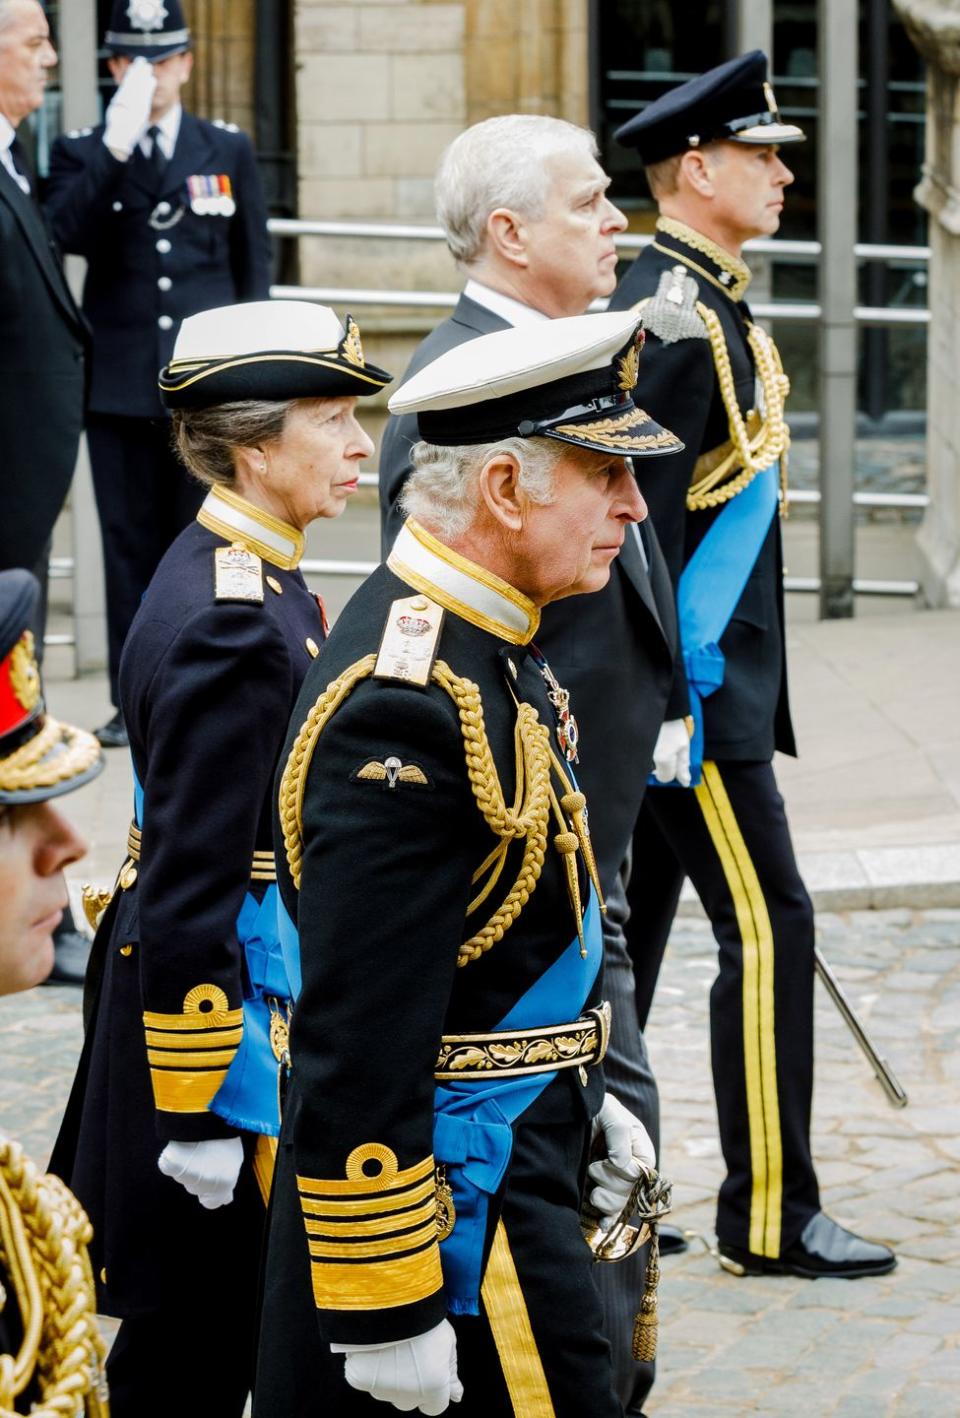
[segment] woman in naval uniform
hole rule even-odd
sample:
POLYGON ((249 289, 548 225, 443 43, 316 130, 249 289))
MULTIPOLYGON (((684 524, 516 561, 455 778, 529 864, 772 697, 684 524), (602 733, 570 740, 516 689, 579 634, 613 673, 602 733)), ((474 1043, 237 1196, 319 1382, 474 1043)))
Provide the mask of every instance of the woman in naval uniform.
MULTIPOLYGON (((25 570, 0 572, 0 995, 24 990, 46 979, 54 962, 53 935, 68 901, 63 869, 84 854, 85 844, 50 800, 89 782, 102 768, 102 756, 93 735, 54 720, 46 713, 31 630, 40 593, 36 580, 25 570)), ((94 1288, 86 1244, 91 1234, 88 1219, 58 1177, 40 1175, 17 1142, 0 1132, 0 1412, 4 1414, 69 1415, 104 1418, 107 1410, 97 1389, 104 1348, 96 1323, 94 1288)))
POLYGON ((124 1320, 107 1366, 115 1415, 240 1418, 251 1384, 254 1308, 261 1235, 278 1129, 277 1066, 284 1049, 290 991, 277 938, 275 870, 271 836, 272 782, 292 704, 325 635, 322 610, 298 570, 309 522, 340 515, 374 446, 353 417, 356 398, 383 389, 391 376, 365 363, 357 327, 322 306, 280 301, 229 306, 187 318, 160 383, 182 459, 210 489, 196 518, 165 553, 135 619, 121 661, 120 685, 134 768, 135 815, 116 889, 100 924, 86 991, 91 1015, 84 1052, 54 1158, 54 1167, 75 1189, 93 1218, 100 1309, 124 1320))

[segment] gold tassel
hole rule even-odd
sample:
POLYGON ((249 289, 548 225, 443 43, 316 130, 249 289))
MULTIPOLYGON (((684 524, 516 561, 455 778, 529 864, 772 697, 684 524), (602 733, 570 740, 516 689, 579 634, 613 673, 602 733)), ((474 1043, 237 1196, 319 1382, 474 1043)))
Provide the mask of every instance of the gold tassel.
POLYGON ((659 1259, 659 1240, 655 1223, 651 1229, 650 1249, 646 1269, 644 1290, 639 1310, 635 1318, 632 1340, 632 1356, 636 1362, 653 1362, 656 1358, 658 1335, 657 1290, 660 1276, 659 1259))
POLYGON ((576 834, 569 832, 556 834, 554 841, 555 848, 561 854, 566 875, 568 894, 575 917, 581 957, 585 959, 588 953, 586 948, 583 930, 583 916, 576 862, 576 854, 579 843, 576 834))
POLYGON ((571 819, 575 831, 577 835, 588 873, 596 895, 601 912, 606 913, 606 907, 599 879, 599 874, 586 817, 586 797, 580 792, 567 791, 561 799, 561 806, 571 819))

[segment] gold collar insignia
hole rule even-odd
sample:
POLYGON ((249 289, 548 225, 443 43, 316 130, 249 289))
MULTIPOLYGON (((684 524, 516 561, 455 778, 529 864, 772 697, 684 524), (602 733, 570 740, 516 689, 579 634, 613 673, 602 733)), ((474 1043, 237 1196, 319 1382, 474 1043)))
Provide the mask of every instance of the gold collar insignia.
POLYGON ((242 497, 231 489, 217 484, 208 493, 197 515, 197 522, 231 543, 239 542, 273 565, 285 570, 295 570, 303 555, 306 540, 303 533, 242 497))
POLYGON ((743 299, 751 279, 751 272, 745 263, 701 233, 683 223, 662 215, 658 220, 656 228, 658 236, 669 238, 666 242, 654 239, 655 248, 681 261, 720 289, 734 301, 743 299))

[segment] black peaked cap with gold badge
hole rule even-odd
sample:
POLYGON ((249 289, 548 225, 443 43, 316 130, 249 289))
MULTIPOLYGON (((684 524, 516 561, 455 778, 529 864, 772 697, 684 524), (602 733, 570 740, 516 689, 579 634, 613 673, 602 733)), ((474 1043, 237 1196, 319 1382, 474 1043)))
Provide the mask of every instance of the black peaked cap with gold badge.
POLYGON ((132 58, 142 57, 154 62, 188 50, 191 42, 190 32, 179 0, 114 0, 105 37, 105 46, 112 54, 132 58))
POLYGON ((68 792, 95 778, 104 765, 101 751, 93 735, 52 718, 45 710, 41 677, 35 654, 34 637, 30 627, 40 592, 35 578, 25 570, 0 571, 0 803, 7 805, 31 804, 68 792))
POLYGON ((638 457, 680 452, 683 444, 633 401, 644 334, 632 311, 568 317, 496 331, 451 349, 413 375, 393 395, 388 403, 393 414, 416 413, 420 435, 426 442, 441 446, 477 445, 512 437, 545 437, 596 451, 638 457))
POLYGON ((392 381, 392 374, 365 361, 358 326, 349 314, 343 324, 330 308, 309 302, 279 300, 241 303, 207 310, 183 320, 170 363, 159 373, 160 398, 169 409, 203 408, 229 402, 249 400, 283 400, 373 395, 392 381))
POLYGON ((798 126, 783 122, 768 77, 768 59, 762 51, 756 50, 720 65, 668 91, 615 131, 615 137, 622 146, 636 148, 644 165, 654 164, 717 139, 756 145, 779 144, 802 141, 806 136, 798 126))

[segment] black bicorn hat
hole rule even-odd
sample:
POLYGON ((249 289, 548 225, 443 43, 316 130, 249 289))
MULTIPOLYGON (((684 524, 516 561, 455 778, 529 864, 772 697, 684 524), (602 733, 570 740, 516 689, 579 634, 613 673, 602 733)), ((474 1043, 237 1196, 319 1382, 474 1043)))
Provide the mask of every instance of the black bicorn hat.
POLYGON ((71 791, 96 777, 104 765, 100 746, 92 734, 56 720, 46 712, 31 623, 40 592, 35 578, 25 570, 0 571, 0 804, 11 805, 35 803, 71 791))
POLYGON ((191 38, 180 0, 114 0, 104 41, 106 48, 116 55, 157 61, 185 51, 190 48, 191 38))
POLYGON ((416 413, 420 438, 437 446, 474 446, 514 437, 544 437, 596 451, 630 457, 644 457, 679 452, 685 445, 637 404, 634 396, 643 337, 636 314, 628 310, 554 319, 493 332, 451 349, 412 375, 388 401, 393 414, 416 413))
POLYGON ((754 145, 782 144, 804 140, 803 130, 781 118, 772 86, 767 80, 768 60, 763 51, 755 50, 720 65, 662 95, 617 130, 614 136, 621 145, 636 148, 645 167, 719 139, 754 145))

